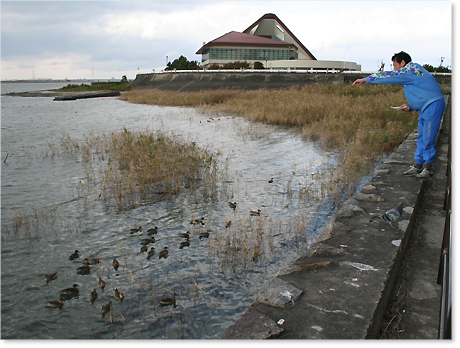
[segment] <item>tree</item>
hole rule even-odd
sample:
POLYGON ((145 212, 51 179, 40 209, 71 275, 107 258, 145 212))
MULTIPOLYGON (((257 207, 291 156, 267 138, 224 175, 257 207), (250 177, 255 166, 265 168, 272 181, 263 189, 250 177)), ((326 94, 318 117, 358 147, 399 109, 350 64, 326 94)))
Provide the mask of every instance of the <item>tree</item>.
POLYGON ((119 82, 123 83, 127 83, 128 81, 127 76, 125 75, 123 75, 121 81, 119 82))
POLYGON ((264 69, 264 66, 262 62, 257 61, 253 63, 255 64, 254 65, 253 68, 256 69, 261 70, 259 69, 264 69))
POLYGON ((197 61, 188 61, 186 57, 182 55, 177 59, 175 59, 172 63, 170 62, 167 63, 167 66, 165 70, 175 70, 173 69, 180 70, 195 70, 199 69, 199 66, 197 61))
POLYGON ((440 66, 438 67, 433 67, 432 65, 428 64, 424 64, 423 66, 427 71, 432 72, 446 73, 450 73, 452 72, 450 68, 449 70, 449 67, 440 66))

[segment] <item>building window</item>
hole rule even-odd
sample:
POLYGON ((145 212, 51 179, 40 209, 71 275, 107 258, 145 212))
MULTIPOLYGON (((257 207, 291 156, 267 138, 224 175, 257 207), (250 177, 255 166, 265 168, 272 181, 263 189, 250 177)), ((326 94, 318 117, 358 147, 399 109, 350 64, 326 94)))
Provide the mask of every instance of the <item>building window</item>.
POLYGON ((236 61, 241 60, 280 60, 297 59, 299 54, 294 50, 286 49, 279 50, 275 49, 260 49, 220 48, 211 48, 202 55, 202 60, 203 62, 209 59, 232 60, 236 61))

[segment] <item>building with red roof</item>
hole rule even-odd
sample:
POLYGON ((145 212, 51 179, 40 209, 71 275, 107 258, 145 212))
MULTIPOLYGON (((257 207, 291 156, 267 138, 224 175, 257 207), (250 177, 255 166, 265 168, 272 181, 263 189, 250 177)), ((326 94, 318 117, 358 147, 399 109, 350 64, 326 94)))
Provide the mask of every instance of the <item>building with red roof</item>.
POLYGON ((361 66, 353 62, 337 61, 323 61, 317 60, 313 54, 308 50, 275 14, 265 14, 245 30, 241 34, 240 32, 232 31, 204 44, 195 54, 202 55, 202 61, 200 66, 204 68, 214 65, 222 66, 225 64, 240 61, 247 62, 252 65, 256 62, 261 62, 265 68, 276 69, 302 69, 327 70, 331 69, 344 70, 360 70, 361 66))

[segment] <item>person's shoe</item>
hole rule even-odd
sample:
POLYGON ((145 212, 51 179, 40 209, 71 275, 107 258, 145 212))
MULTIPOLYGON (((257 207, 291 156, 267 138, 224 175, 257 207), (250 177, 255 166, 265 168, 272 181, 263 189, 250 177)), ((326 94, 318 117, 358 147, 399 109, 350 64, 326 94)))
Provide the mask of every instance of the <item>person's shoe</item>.
POLYGON ((419 175, 422 171, 423 170, 415 167, 416 166, 411 166, 407 171, 403 172, 402 176, 414 176, 419 175))
POLYGON ((417 179, 428 179, 432 177, 433 173, 433 172, 425 168, 424 168, 422 172, 420 174, 416 175, 417 179))

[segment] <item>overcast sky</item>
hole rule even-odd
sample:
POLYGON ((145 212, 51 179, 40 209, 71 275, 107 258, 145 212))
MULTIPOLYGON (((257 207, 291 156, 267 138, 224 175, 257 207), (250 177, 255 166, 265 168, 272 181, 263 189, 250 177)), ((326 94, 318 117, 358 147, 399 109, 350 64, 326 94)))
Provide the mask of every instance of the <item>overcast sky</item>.
POLYGON ((171 62, 182 54, 189 60, 202 60, 195 52, 204 44, 231 31, 241 32, 266 13, 274 13, 310 51, 319 60, 352 61, 362 65, 362 70, 368 72, 375 71, 383 59, 386 69, 390 69, 390 58, 396 52, 403 50, 409 53, 415 62, 437 66, 444 56, 444 66, 452 66, 452 8, 458 0, 452 1, 314 1, 167 1, 1 1, 1 79, 61 78, 120 78, 124 75, 133 80, 137 73, 164 69, 167 57, 171 62))

